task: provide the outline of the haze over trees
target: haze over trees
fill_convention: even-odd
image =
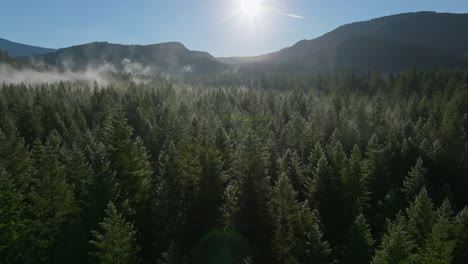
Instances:
[[[413,70],[384,76],[378,73],[304,76],[284,78],[268,78],[233,75],[193,77],[175,80],[154,77],[150,82],[129,82],[125,75],[110,85],[89,84],[85,82],[62,82],[50,84],[1,84],[0,89],[0,263],[342,263],[467,263],[468,233],[468,177],[468,74],[460,70],[437,69],[426,71]]]

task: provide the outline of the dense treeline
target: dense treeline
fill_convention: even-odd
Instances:
[[[21,63],[14,59],[9,56],[8,52],[4,51],[1,48],[0,50],[0,63],[7,64],[17,67],[20,67],[21,65]]]
[[[206,78],[183,83],[156,79],[146,84],[123,82],[104,87],[82,83],[67,83],[32,85],[2,84],[0,91],[0,263],[332,263],[468,263],[468,192],[468,74],[460,71],[435,70],[424,72],[413,70],[396,76],[375,74],[250,80]]]

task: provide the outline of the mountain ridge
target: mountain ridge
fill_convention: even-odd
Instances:
[[[251,72],[269,75],[290,74],[331,73],[346,71],[360,71],[377,70],[383,72],[398,72],[413,67],[423,68],[442,67],[468,69],[468,13],[439,13],[431,11],[422,11],[391,15],[342,25],[314,39],[298,41],[293,45],[271,53],[249,57],[226,57],[216,58],[207,52],[190,50],[179,42],[168,42],[145,45],[129,45],[105,42],[92,42],[55,50],[49,53],[24,56],[20,59],[34,63],[41,63],[62,69],[81,70],[91,65],[109,65],[119,71],[129,72],[136,71],[151,74],[185,75],[190,74],[212,74],[230,72]]]
[[[41,55],[29,56],[22,59],[37,64],[43,64],[55,67],[61,69],[76,71],[84,70],[91,65],[94,66],[103,66],[110,67],[119,71],[132,73],[155,74],[183,75],[192,74],[203,74],[218,73],[227,70],[227,66],[220,62],[213,56],[207,52],[190,50],[179,42],[168,42],[146,45],[128,45],[105,42],[91,42],[60,49],[56,52]]]
[[[248,57],[242,57],[220,58],[224,63],[244,66],[245,70],[267,72],[290,72],[287,68],[293,69],[297,72],[309,73],[314,72],[330,72],[356,70],[379,69],[383,71],[401,71],[413,66],[424,68],[435,66],[453,67],[461,66],[465,69],[468,65],[468,60],[463,58],[463,54],[468,51],[468,34],[462,34],[468,32],[468,14],[439,13],[430,11],[422,11],[392,15],[346,24],[311,40],[302,40],[289,47],[284,48],[278,51],[258,56]],[[386,64],[384,60],[390,60],[391,64]],[[395,57],[399,57],[401,61],[395,61]]]
[[[31,55],[36,55],[48,53],[56,51],[56,49],[47,48],[20,43],[1,38],[0,39],[0,49],[4,50],[4,51],[8,52],[8,55],[12,57],[19,57]]]

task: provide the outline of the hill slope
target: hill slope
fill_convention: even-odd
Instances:
[[[468,14],[455,14],[428,12],[418,12],[395,15],[344,25],[322,36],[312,40],[302,40],[292,46],[273,53],[255,57],[241,58],[222,58],[221,61],[230,64],[240,64],[244,70],[254,70],[275,73],[299,73],[349,71],[364,71],[370,69],[376,69],[384,72],[405,70],[411,67],[425,68],[436,66],[468,68]]]
[[[42,55],[32,56],[29,59],[35,62],[39,62],[63,69],[78,70],[84,70],[88,67],[99,67],[103,66],[112,68],[119,71],[134,73],[140,73],[179,74],[204,74],[221,72],[227,69],[228,66],[218,61],[208,53],[188,50],[183,44],[177,42],[173,42],[142,46],[143,45],[129,45],[113,44],[105,42],[94,42],[88,44],[80,45],[61,49],[56,52]]]
[[[8,52],[9,56],[15,57],[19,57],[33,55],[44,54],[52,52],[56,51],[53,49],[39,47],[14,42],[4,39],[0,38],[0,49],[1,49]]]

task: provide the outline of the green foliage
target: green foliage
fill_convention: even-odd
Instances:
[[[316,216],[315,216],[312,224],[307,227],[306,236],[303,252],[300,261],[303,263],[330,263],[332,259],[332,254],[329,243],[324,239],[323,234],[320,227],[320,222]]]
[[[112,203],[109,203],[106,212],[106,216],[100,224],[102,230],[101,232],[95,231],[91,231],[94,239],[89,242],[94,246],[96,251],[90,253],[99,260],[99,263],[105,264],[118,263],[116,264],[139,263],[138,253],[140,252],[136,242],[136,232],[132,224],[126,222],[122,214],[118,213],[115,207]]]
[[[413,252],[416,246],[410,235],[404,228],[402,224],[397,222],[390,224],[387,232],[384,236],[381,244],[374,257],[372,261],[373,264],[389,264],[412,263],[415,256]]]
[[[297,263],[297,248],[301,241],[299,237],[301,229],[299,220],[301,211],[300,210],[300,205],[296,199],[297,194],[293,189],[289,179],[286,174],[282,173],[273,188],[272,193],[272,198],[270,207],[273,224],[274,233],[272,242],[276,263]]]
[[[349,232],[349,241],[346,247],[346,252],[343,258],[344,263],[370,263],[371,258],[372,254],[373,246],[375,242],[371,234],[369,226],[366,222],[365,217],[361,214],[358,215],[351,228]]]
[[[425,188],[423,188],[415,199],[410,205],[406,212],[408,216],[407,228],[409,233],[412,237],[416,244],[420,246],[424,244],[425,239],[427,238],[431,231],[432,226],[434,222],[434,217],[433,206],[432,202],[428,196],[427,192]]]
[[[32,173],[32,168],[28,150],[24,140],[21,136],[13,120],[10,115],[7,115],[3,118],[0,117],[1,126],[0,124],[0,164],[9,174],[14,175],[15,185],[22,190],[26,189],[30,183],[29,181]]]
[[[456,239],[456,243],[454,251],[454,258],[453,263],[463,263],[468,257],[468,235],[466,231],[468,227],[468,208],[466,207],[456,215],[454,219],[454,232]]]
[[[21,263],[28,254],[27,250],[25,247],[25,242],[27,238],[27,221],[24,210],[24,198],[18,191],[14,185],[10,177],[1,166],[0,169],[0,249],[0,259],[7,263]]]
[[[90,263],[94,257],[87,252],[107,254],[111,249],[97,248],[95,243],[106,246],[113,236],[127,244],[125,256],[147,263],[186,263],[206,260],[205,252],[214,249],[214,256],[236,256],[236,262],[273,263],[329,263],[333,262],[364,263],[425,263],[441,262],[466,263],[468,258],[467,218],[468,154],[466,131],[468,127],[468,73],[436,69],[428,71],[413,71],[386,76],[346,74],[342,75],[294,76],[278,78],[227,75],[169,79],[154,77],[138,83],[131,82],[132,75],[117,76],[111,85],[63,82],[48,84],[0,84],[0,263]],[[233,232],[244,241],[235,247],[226,247],[236,241],[222,234]],[[112,200],[116,211],[112,216],[108,205]],[[198,243],[208,236],[209,244]]]
[[[73,193],[73,188],[68,184],[64,166],[61,160],[63,151],[61,139],[56,133],[52,133],[47,139],[44,145],[37,141],[33,147],[32,155],[35,168],[35,173],[32,186],[32,190],[29,194],[28,200],[32,201],[29,207],[29,212],[33,217],[32,228],[34,232],[33,246],[41,260],[47,262],[53,261],[57,255],[58,239],[65,227],[74,216],[77,210]]]
[[[422,158],[419,158],[416,164],[411,170],[406,178],[403,183],[403,192],[405,195],[407,199],[411,200],[418,194],[425,184],[426,182],[425,178],[427,173],[427,170],[423,167],[423,163],[421,159]]]
[[[146,151],[140,138],[133,139],[133,129],[128,125],[125,117],[122,111],[117,110],[108,120],[103,129],[103,141],[107,151],[110,169],[116,173],[115,178],[118,184],[119,191],[119,200],[121,203],[128,200],[132,207],[138,206],[145,199],[150,188],[149,178],[152,173],[151,167],[148,161],[148,157]]]
[[[418,259],[418,263],[434,263],[447,264],[452,263],[454,246],[455,246],[455,241],[451,239],[452,219],[444,215],[439,215],[438,218],[432,228],[432,230],[429,236],[425,242],[425,246],[424,247],[419,254]]]

